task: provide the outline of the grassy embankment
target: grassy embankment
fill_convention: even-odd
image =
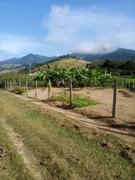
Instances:
[[[0,121],[0,179],[3,180],[21,180],[25,180],[27,179],[32,180],[34,179],[25,166],[22,159],[17,153],[14,146],[13,146],[8,137],[6,133],[5,129],[3,129],[1,122],[1,118]],[[1,110],[1,106],[0,108]]]
[[[0,98],[0,117],[7,119],[8,124],[14,128],[14,131],[18,133],[21,137],[25,146],[29,149],[31,155],[37,157],[37,165],[41,168],[42,172],[42,176],[46,179],[58,179],[64,180],[71,179],[77,180],[82,179],[86,180],[93,179],[121,179],[130,180],[134,179],[135,175],[135,170],[134,157],[135,145],[127,143],[111,135],[99,134],[89,136],[85,133],[66,127],[66,122],[61,125],[60,121],[64,122],[64,117],[59,114],[51,113],[47,110],[42,110],[30,102],[18,98],[7,92],[1,91],[0,93],[2,98]],[[53,117],[55,114],[55,118]]]

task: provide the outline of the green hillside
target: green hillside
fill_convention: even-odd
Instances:
[[[26,66],[22,66],[18,67],[9,69],[0,70],[0,74],[11,73],[16,73],[24,69],[25,67]]]
[[[86,67],[87,64],[89,64],[91,63],[82,59],[80,59],[74,56],[68,55],[63,55],[44,63],[37,63],[39,64],[34,63],[32,66],[32,70],[37,71],[35,70],[47,68],[46,67],[48,64],[50,67],[51,68],[67,68],[72,69],[70,68],[75,68],[82,67],[80,68]]]

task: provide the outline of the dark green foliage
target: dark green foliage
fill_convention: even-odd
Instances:
[[[134,76],[135,74],[135,60],[125,60],[127,61],[115,60],[107,59],[103,61],[98,61],[92,62],[92,64],[87,65],[88,68],[93,69],[98,69],[98,70],[100,69],[102,71],[107,70],[108,73],[110,73],[111,71],[112,75],[119,76],[125,75]]]
[[[4,88],[5,86],[5,85],[4,81],[1,81],[0,79],[0,88]]]
[[[108,81],[113,80],[113,79],[110,73],[99,71],[95,69],[94,70],[87,68],[82,68],[64,69],[60,69],[56,68],[58,69],[48,69],[45,71],[38,71],[35,77],[35,80],[48,82],[48,80],[50,80],[53,86],[61,86],[61,85],[65,86],[69,86],[69,82],[71,78],[72,79],[73,85],[73,87],[77,87],[94,86],[101,86],[99,85],[105,86],[105,83],[108,83]]]

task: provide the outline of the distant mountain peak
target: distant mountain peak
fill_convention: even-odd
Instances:
[[[41,55],[39,55],[35,54],[37,55],[30,53],[20,58],[12,58],[4,61],[0,61],[0,64],[15,64],[26,65],[30,65],[34,63],[40,63],[48,61],[54,58],[55,57],[49,57]]]

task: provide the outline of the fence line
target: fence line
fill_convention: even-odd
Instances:
[[[31,80],[0,80],[0,87],[3,88],[7,88],[11,90],[14,90],[16,88],[24,88],[27,92],[28,94],[28,90],[34,88],[35,88],[35,98],[37,95],[37,88],[40,87],[46,87],[46,83],[44,81],[40,81],[36,82],[37,81]],[[127,80],[129,81],[122,79],[117,79],[117,88],[120,89],[127,89],[133,92],[135,92],[135,80]],[[107,81],[102,84],[103,83],[99,84],[92,84],[92,83],[88,86],[85,87],[100,87],[113,88],[113,80],[114,82],[113,78],[112,80]],[[72,83],[73,88],[79,86],[76,86],[76,83],[75,85],[73,80]],[[66,87],[69,87],[70,83],[68,83],[67,82]],[[27,82],[27,86],[26,84]],[[37,83],[37,86],[36,84]],[[38,87],[35,87],[36,86]]]

